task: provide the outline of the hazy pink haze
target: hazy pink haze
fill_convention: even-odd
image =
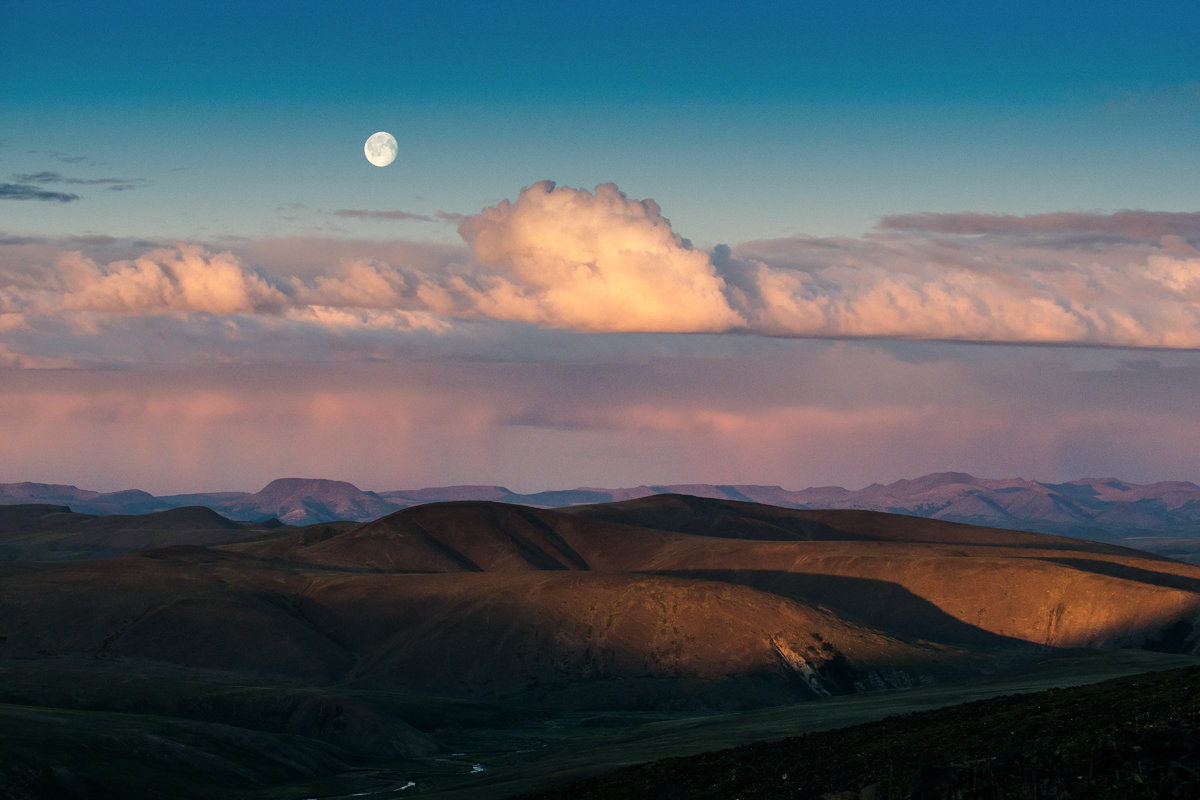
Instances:
[[[794,488],[832,483],[854,486],[947,468],[967,469],[980,474],[1056,478],[1086,474],[1119,474],[1134,481],[1170,476],[1193,477],[1200,423],[1192,410],[1200,379],[1194,366],[1161,366],[1171,353],[1147,359],[1095,350],[986,348],[980,346],[803,342],[714,337],[591,336],[496,330],[490,348],[530,354],[526,360],[450,353],[440,360],[399,356],[386,363],[314,363],[66,370],[4,370],[0,406],[6,437],[2,480],[50,480],[103,489],[139,487],[159,493],[204,489],[257,489],[276,476],[334,476],[373,489],[464,483],[500,483],[518,490],[669,482],[768,483]]]

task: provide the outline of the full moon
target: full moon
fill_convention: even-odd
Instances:
[[[392,163],[396,157],[398,148],[396,139],[388,132],[381,131],[373,134],[366,140],[364,147],[365,156],[370,163],[378,167],[383,167]]]

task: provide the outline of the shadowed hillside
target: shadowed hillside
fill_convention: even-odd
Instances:
[[[192,507],[137,517],[93,517],[50,506],[12,506],[0,512],[0,535],[9,547],[72,548],[76,561],[9,562],[0,573],[0,673],[1,700],[104,714],[160,714],[278,735],[299,735],[354,752],[320,757],[329,765],[394,750],[419,761],[452,746],[437,722],[416,724],[413,701],[541,709],[537,714],[665,714],[726,712],[984,679],[1066,648],[1136,648],[1184,654],[1196,651],[1200,601],[1200,568],[1112,545],[870,512],[783,509],[736,501],[663,495],[559,511],[472,500],[414,506],[367,523],[253,527]],[[166,544],[104,560],[81,560],[88,547],[133,550],[142,543]],[[244,713],[223,698],[234,686],[251,687]],[[100,680],[108,701],[70,687]],[[340,728],[319,721],[321,713],[343,718]]]
[[[412,508],[306,545],[302,535],[244,546],[242,550],[310,564],[437,572],[573,570],[650,573],[732,583],[792,600],[817,604],[864,625],[888,632],[900,624],[908,636],[935,642],[985,641],[990,636],[1029,644],[1072,647],[1136,645],[1176,624],[1193,625],[1197,607],[1197,568],[1112,545],[871,512],[780,509],[752,504],[665,495],[618,503],[555,511],[476,502],[433,504]]]
[[[73,513],[67,506],[32,504],[24,505],[0,506],[0,560],[56,561],[93,559],[184,543],[195,546],[217,545],[259,538],[277,533],[281,525],[275,520],[262,523],[234,522],[205,507],[184,507],[140,515],[113,515],[105,516]]]
[[[259,538],[217,550],[189,546],[12,575],[0,582],[0,656],[117,657],[471,696],[564,695],[617,685],[629,704],[762,704],[882,685],[918,684],[976,672],[982,653],[999,648],[1150,646],[1180,651],[1193,649],[1200,606],[1200,568],[1104,544],[868,512],[788,510],[738,502],[663,495],[619,503],[558,511],[486,502],[437,503],[406,509],[369,523],[253,532]],[[133,547],[142,542],[246,538],[247,530],[204,509],[182,509],[140,517],[84,517],[53,509],[14,506],[6,542],[32,527],[74,546]],[[659,687],[660,696],[647,696],[644,684],[664,679],[683,682]],[[475,667],[463,668],[463,651],[481,655]]]

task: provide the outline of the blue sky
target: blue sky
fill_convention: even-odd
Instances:
[[[85,228],[143,236],[208,237],[292,233],[323,220],[279,210],[297,202],[315,210],[375,208],[471,214],[541,178],[584,188],[612,180],[633,196],[655,198],[680,234],[707,245],[794,234],[859,234],[883,215],[916,211],[1033,212],[1193,208],[1199,169],[1200,52],[1191,39],[1200,22],[1195,3],[966,4],[958,3],[584,3],[580,4],[380,2],[342,8],[326,3],[62,3],[5,1],[0,67],[6,177],[54,170],[74,178],[136,178],[138,189],[117,193],[75,188],[84,200],[64,208],[11,208],[7,227],[45,234]],[[394,166],[375,175],[360,157],[361,140],[378,128],[396,133],[402,153]],[[413,224],[405,234],[453,241],[451,228]],[[352,233],[379,236],[379,226],[361,223]]]
[[[169,491],[248,489],[289,473],[347,479],[376,490],[449,483],[505,483],[518,490],[681,482],[863,485],[942,469],[1059,480],[1108,473],[1130,480],[1200,479],[1194,399],[1200,392],[1200,11],[1196,3],[790,3],[256,2],[0,2],[0,425],[10,437],[0,478]],[[378,169],[363,159],[362,141],[379,129],[399,139],[397,162]]]

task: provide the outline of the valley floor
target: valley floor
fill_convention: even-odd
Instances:
[[[985,680],[925,688],[859,694],[732,714],[559,711],[380,693],[355,693],[331,687],[225,685],[217,674],[179,675],[73,671],[27,673],[10,666],[0,676],[0,795],[11,800],[216,797],[252,800],[336,799],[354,797],[495,800],[541,792],[537,797],[819,797],[829,792],[851,792],[833,797],[988,797],[977,792],[988,775],[1032,776],[1036,770],[1080,770],[1089,747],[1125,760],[1123,768],[1160,783],[1193,766],[1191,752],[1166,751],[1166,762],[1141,740],[1177,730],[1190,742],[1200,706],[1200,658],[1128,650],[1054,653]],[[425,754],[396,755],[355,753],[329,741],[328,729],[307,735],[267,730],[270,720],[311,709],[346,709],[360,703],[408,718],[432,744]],[[1007,785],[997,797],[1158,797],[1154,794],[1090,795],[1100,778],[1085,783],[1046,783],[1056,793],[1028,794],[1025,784]],[[141,698],[133,705],[170,702],[156,713],[128,713],[90,703],[89,696],[112,696],[114,679]],[[218,704],[232,697],[252,719],[252,728],[198,718],[220,716]],[[953,777],[946,794],[913,794],[936,775]],[[1109,756],[1090,760],[1091,775],[1104,776],[1115,761]],[[343,716],[344,734],[363,721]],[[1128,675],[1121,683],[1091,683]],[[1149,761],[1127,760],[1139,752]]]

